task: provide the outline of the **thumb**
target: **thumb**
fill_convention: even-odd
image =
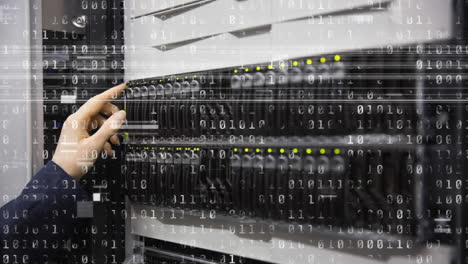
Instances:
[[[115,134],[120,128],[124,122],[126,117],[126,112],[122,110],[114,114],[104,122],[100,129],[91,137],[92,141],[100,145],[98,146],[103,146],[105,142],[107,142],[111,136]]]

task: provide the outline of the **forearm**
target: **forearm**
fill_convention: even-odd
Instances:
[[[86,199],[86,194],[77,182],[58,166],[54,162],[49,162],[45,167],[32,178],[23,191],[17,198],[1,208],[0,223],[2,230],[0,236],[2,244],[2,255],[41,255],[50,253],[52,248],[63,248],[66,243],[72,234],[76,232],[75,228],[77,223],[77,202]]]

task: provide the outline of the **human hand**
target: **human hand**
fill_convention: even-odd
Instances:
[[[114,144],[120,144],[118,136],[115,134],[124,122],[126,117],[125,111],[119,111],[118,107],[108,102],[118,97],[126,87],[126,84],[120,84],[90,99],[74,113],[67,118],[63,126],[57,147],[52,160],[71,176],[77,180],[87,173],[89,168],[93,165],[102,150],[104,150],[110,155],[112,155],[112,149],[111,145],[108,141]],[[98,128],[100,129],[90,137],[89,131],[93,130]],[[108,119],[104,118],[100,113],[107,115]]]

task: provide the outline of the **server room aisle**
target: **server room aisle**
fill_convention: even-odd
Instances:
[[[0,166],[0,207],[13,200],[31,202],[21,191],[36,173],[53,158],[66,120],[90,99],[114,86],[125,83],[122,95],[113,97],[112,104],[126,112],[126,120],[105,151],[92,153],[75,161],[78,165],[90,158],[96,160],[80,181],[70,185],[86,193],[84,201],[74,198],[71,208],[41,212],[51,220],[35,229],[34,208],[12,214],[5,210],[0,215],[2,230],[0,235],[2,263],[40,263],[33,253],[36,247],[50,246],[50,252],[60,251],[59,256],[50,256],[47,263],[88,264],[198,263],[379,264],[458,264],[467,263],[467,218],[466,137],[468,45],[467,2],[462,0],[423,0],[408,1],[386,0],[247,0],[30,0],[4,1],[0,2]],[[71,216],[73,232],[60,229],[60,215]],[[64,235],[65,239],[56,245],[40,238],[42,234]],[[26,231],[7,224],[27,219]],[[65,178],[51,190],[61,190],[71,178]],[[51,203],[52,207],[64,203],[69,197],[62,196]],[[97,119],[111,118],[112,112],[104,111]],[[23,239],[2,239],[12,234]],[[33,198],[49,202],[47,195]],[[45,184],[32,181],[41,191]],[[10,255],[16,249],[26,254]]]

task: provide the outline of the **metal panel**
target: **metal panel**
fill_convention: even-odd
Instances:
[[[39,47],[34,45],[41,44],[41,39],[40,18],[40,1],[16,0],[5,0],[0,7],[0,32],[2,36],[0,43],[2,50],[0,54],[0,106],[0,150],[0,196],[0,207],[20,193],[24,186],[29,180],[33,172],[38,170],[41,166],[42,144],[42,120],[33,124],[33,120],[41,120],[42,104],[39,99],[42,95],[42,81],[41,76],[35,73],[42,71],[40,54],[34,51],[31,47]],[[38,132],[33,145],[33,131]],[[32,165],[33,158],[37,162],[36,167]]]

